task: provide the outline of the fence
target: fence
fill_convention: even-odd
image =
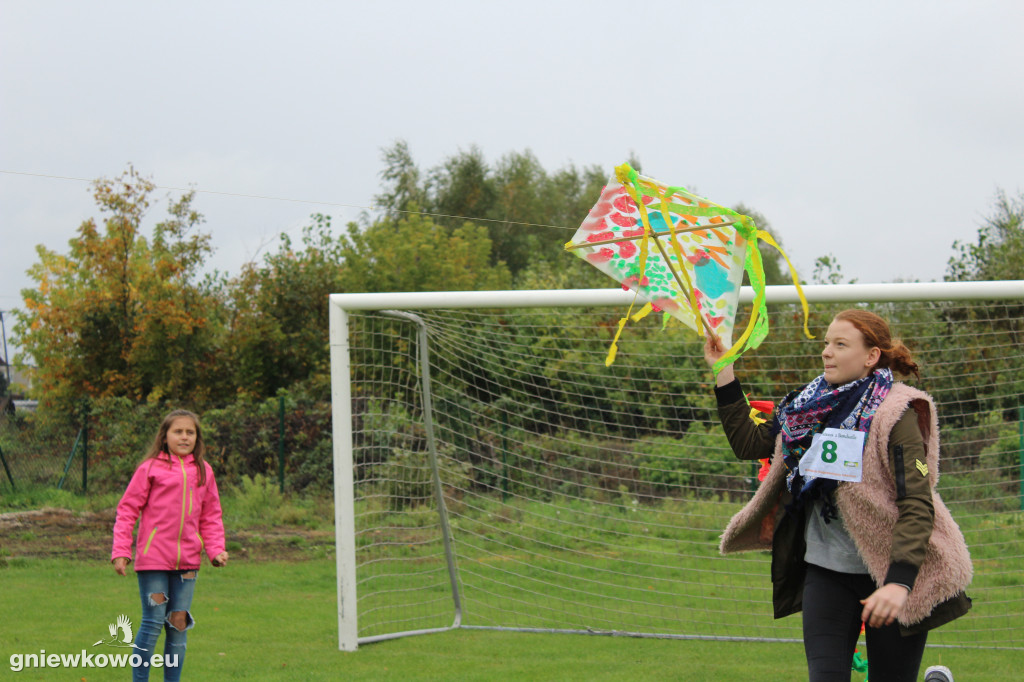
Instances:
[[[59,415],[19,414],[0,416],[0,493],[35,487],[52,487],[82,494],[122,489],[142,456],[162,416],[171,408],[132,404],[127,401],[116,399],[84,402],[76,412]],[[329,403],[281,396],[258,404],[250,403],[203,411],[202,420],[209,461],[218,473],[218,481],[237,483],[240,478],[260,474],[277,482],[280,490],[299,491],[312,487],[322,489],[330,464]]]
[[[87,413],[84,409],[81,413],[50,423],[38,430],[27,426],[26,422],[32,420],[32,416],[27,417],[19,412],[0,415],[0,462],[3,466],[3,471],[0,475],[0,492],[36,487],[52,487],[82,493],[88,490],[88,466],[89,458]]]

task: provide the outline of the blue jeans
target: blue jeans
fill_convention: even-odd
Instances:
[[[135,639],[136,651],[141,657],[144,664],[133,669],[133,682],[147,682],[149,678],[149,659],[155,652],[155,648],[161,629],[166,632],[163,670],[165,682],[179,682],[186,651],[187,630],[195,626],[190,611],[198,570],[178,571],[164,571],[137,571],[142,609],[142,619]]]

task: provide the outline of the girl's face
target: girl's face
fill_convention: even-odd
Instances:
[[[825,380],[834,385],[842,385],[867,376],[872,372],[880,357],[880,349],[876,347],[868,348],[862,333],[854,324],[846,320],[832,320],[825,337],[826,344],[822,353]]]
[[[166,442],[169,454],[176,455],[182,457],[192,453],[194,449],[196,441],[197,433],[195,422],[189,417],[177,417],[171,423],[166,434]]]

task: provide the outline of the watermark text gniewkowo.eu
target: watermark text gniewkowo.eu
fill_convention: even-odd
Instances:
[[[18,672],[26,669],[43,668],[103,668],[148,667],[155,668],[178,667],[178,654],[165,656],[158,654],[144,656],[134,653],[91,653],[83,648],[80,653],[68,654],[47,653],[43,649],[38,653],[19,653],[11,654],[9,659],[11,671]]]

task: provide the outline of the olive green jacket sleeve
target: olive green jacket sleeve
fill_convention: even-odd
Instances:
[[[896,504],[898,511],[898,519],[894,528],[889,570],[884,582],[902,584],[912,589],[919,569],[924,560],[933,526],[934,510],[926,460],[924,442],[914,410],[908,409],[893,428],[889,436],[888,451],[889,461],[896,487]]]
[[[753,460],[772,457],[775,445],[775,437],[771,432],[771,420],[761,424],[756,423],[750,416],[750,407],[744,397],[740,382],[736,380],[722,387],[714,387],[718,406],[718,412],[724,431],[737,458],[743,460]]]

